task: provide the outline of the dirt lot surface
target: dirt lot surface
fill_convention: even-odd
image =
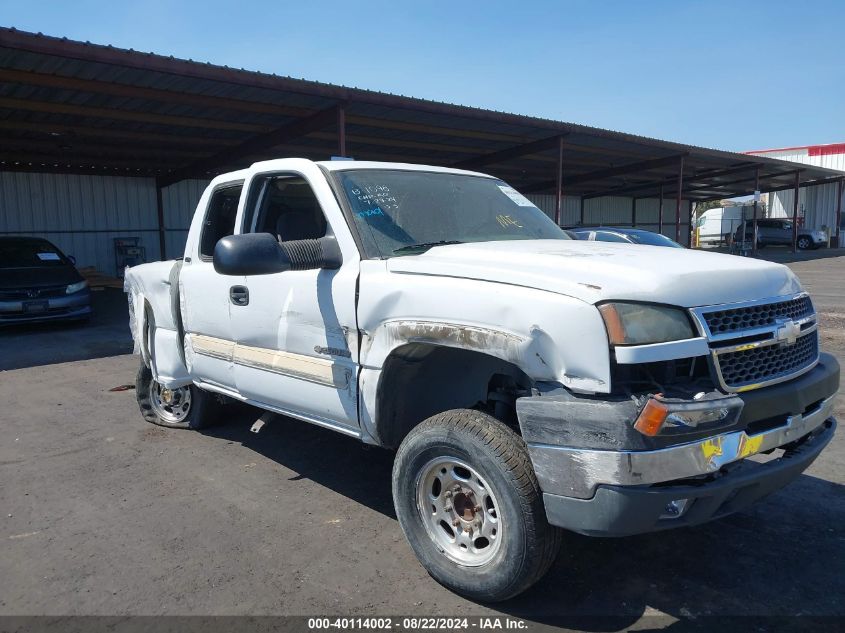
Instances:
[[[614,615],[633,625],[644,615],[663,613],[679,618],[702,615],[845,615],[845,528],[845,431],[841,430],[821,457],[793,484],[747,511],[705,526],[616,540],[567,536],[561,555],[548,576],[529,593],[494,608],[468,602],[438,586],[419,566],[399,530],[390,498],[391,454],[328,431],[283,418],[255,436],[248,431],[257,414],[247,411],[210,432],[170,431],[142,422],[133,391],[109,392],[110,388],[133,381],[139,360],[131,355],[100,356],[103,349],[126,350],[125,319],[117,315],[113,339],[91,349],[73,348],[91,344],[91,334],[55,327],[0,334],[0,357],[10,370],[0,372],[0,423],[0,614],[330,614],[515,615],[533,622],[577,623],[583,615]],[[845,257],[791,263],[813,294],[821,317],[824,347],[845,363]],[[843,420],[845,400],[840,396],[836,414]]]

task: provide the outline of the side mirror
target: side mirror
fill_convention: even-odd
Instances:
[[[66,257],[71,264],[75,266],[77,262],[76,258],[72,255],[67,255]]]
[[[216,272],[225,275],[245,276],[278,273],[289,270],[334,269],[339,268],[342,262],[340,250],[333,236],[316,239],[295,240],[279,243],[275,237],[268,233],[229,235],[217,241],[213,255],[213,264]]]

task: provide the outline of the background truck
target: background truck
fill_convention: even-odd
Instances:
[[[838,362],[819,351],[816,312],[797,278],[784,266],[732,256],[677,249],[573,240],[521,194],[497,178],[453,169],[384,163],[282,159],[214,178],[198,203],[182,260],[144,264],[126,273],[133,334],[142,359],[136,392],[144,419],[163,426],[200,428],[222,418],[227,402],[241,402],[313,423],[396,452],[391,480],[398,522],[421,563],[438,582],[474,599],[492,601],[515,596],[544,575],[560,548],[563,528],[590,535],[621,536],[701,523],[737,511],[791,481],[815,459],[834,434],[833,403],[839,382]]]
[[[745,217],[749,223],[753,217],[753,206],[729,206],[727,207],[717,207],[707,210],[699,216],[696,225],[699,244],[728,244]]]
[[[797,249],[803,250],[819,248],[827,244],[828,236],[824,231],[806,229],[800,225],[793,236],[793,223],[791,219],[757,219],[757,247],[762,248],[768,246],[791,246],[795,237]],[[745,241],[750,244],[753,240],[753,223],[746,220],[745,231]],[[740,242],[743,238],[743,228],[741,224],[735,231],[734,242]]]

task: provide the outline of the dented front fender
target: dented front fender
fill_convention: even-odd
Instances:
[[[485,281],[429,275],[388,273],[383,261],[364,261],[362,265],[361,286],[359,300],[359,327],[361,334],[360,362],[364,368],[380,369],[392,351],[409,343],[428,343],[481,352],[498,357],[517,366],[534,380],[558,382],[577,392],[603,393],[609,390],[610,366],[606,333],[600,315],[594,306],[578,299],[540,290]]]

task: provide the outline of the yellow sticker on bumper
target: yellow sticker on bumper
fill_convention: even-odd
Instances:
[[[706,440],[700,445],[705,459],[709,462],[715,457],[723,455],[722,442],[722,437],[718,435],[718,437]]]
[[[742,458],[758,453],[763,440],[763,436],[762,434],[756,437],[750,437],[743,434],[740,443],[738,451],[738,458]]]

